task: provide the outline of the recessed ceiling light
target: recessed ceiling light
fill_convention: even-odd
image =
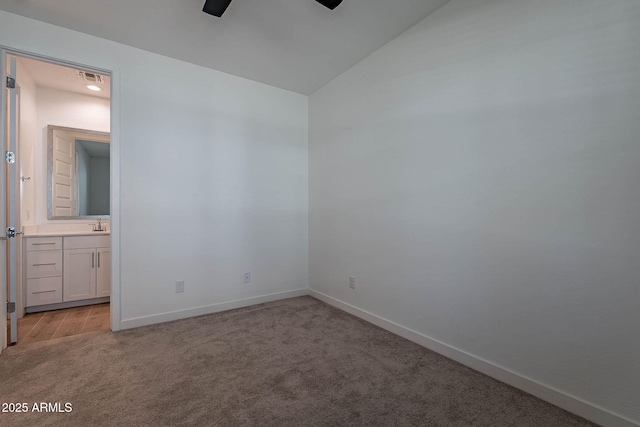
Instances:
[[[103,90],[99,87],[95,85],[86,85],[87,88],[93,91],[100,91]]]

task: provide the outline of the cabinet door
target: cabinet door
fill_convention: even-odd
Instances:
[[[110,296],[110,248],[98,248],[97,251],[97,298]]]
[[[96,297],[96,249],[71,249],[69,250],[64,250],[63,291],[63,301],[73,301],[94,298]]]

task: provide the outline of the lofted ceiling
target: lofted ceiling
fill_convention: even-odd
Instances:
[[[0,9],[13,13],[232,74],[304,94],[312,93],[449,1],[445,0],[345,0],[332,12],[314,0],[233,0],[223,16],[219,18],[203,13],[204,0],[0,0]]]

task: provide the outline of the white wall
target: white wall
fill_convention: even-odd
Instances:
[[[112,202],[112,250],[114,266],[113,314],[123,321],[115,326],[126,327],[176,318],[267,299],[306,293],[308,274],[307,136],[308,97],[304,96],[10,14],[0,11],[0,44],[10,47],[113,71],[112,149],[116,152],[112,162],[112,187],[117,196]],[[175,294],[175,280],[185,280],[185,293]],[[252,283],[243,285],[243,272],[252,272]]]
[[[462,351],[455,354],[495,365],[640,423],[640,283],[640,196],[640,2],[633,0],[484,0],[454,0],[311,96],[310,101],[310,288],[337,304],[347,303],[362,315],[365,311]],[[356,290],[348,289],[348,276],[356,277]]]

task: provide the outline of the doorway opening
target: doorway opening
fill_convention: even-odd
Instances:
[[[9,79],[5,90],[3,114],[7,152],[12,152],[16,162],[4,164],[2,220],[16,229],[16,237],[3,240],[0,257],[5,264],[2,287],[8,304],[2,314],[3,332],[2,349],[8,345],[41,341],[98,330],[108,330],[110,326],[111,254],[110,224],[112,200],[110,156],[111,100],[111,74],[98,69],[50,60],[22,53],[3,51],[2,64]]]

